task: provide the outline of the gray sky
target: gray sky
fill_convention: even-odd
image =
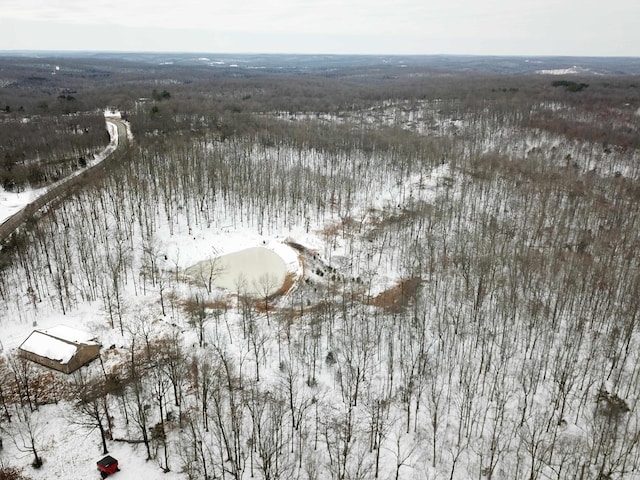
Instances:
[[[640,0],[247,0],[25,0],[0,0],[0,50],[96,50],[236,53],[428,54],[551,55],[619,56],[640,56]]]

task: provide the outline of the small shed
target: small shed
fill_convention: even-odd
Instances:
[[[105,478],[110,475],[115,473],[120,470],[119,467],[118,461],[114,458],[108,455],[103,458],[97,462],[97,467],[101,474],[101,478]]]
[[[50,368],[69,374],[98,357],[101,345],[95,336],[87,332],[64,325],[60,325],[44,330],[34,330],[19,347],[19,354],[23,357]]]

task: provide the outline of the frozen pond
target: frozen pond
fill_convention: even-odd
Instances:
[[[217,287],[227,289],[232,292],[237,292],[256,297],[261,297],[275,293],[281,288],[285,280],[287,269],[286,263],[281,256],[269,249],[261,247],[255,247],[220,256],[215,258],[202,261],[188,268],[186,273],[207,285],[211,277],[211,283]]]

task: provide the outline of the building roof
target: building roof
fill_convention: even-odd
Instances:
[[[117,464],[118,462],[116,459],[108,455],[103,458],[97,462],[97,464],[104,467],[108,467],[114,464],[114,463]]]
[[[19,348],[24,351],[65,364],[71,360],[81,346],[86,345],[99,345],[95,336],[89,333],[63,325],[59,325],[46,330],[34,330],[20,346]]]
[[[61,324],[41,331],[50,336],[74,343],[87,344],[96,341],[96,335],[64,325]]]

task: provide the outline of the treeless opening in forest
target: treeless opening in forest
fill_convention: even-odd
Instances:
[[[214,286],[244,295],[259,298],[269,297],[287,290],[285,283],[289,283],[291,279],[287,280],[287,268],[284,260],[276,253],[264,247],[253,247],[199,262],[187,269],[187,274],[205,282],[209,277]]]
[[[370,303],[372,305],[383,308],[389,311],[402,311],[416,295],[422,279],[415,277],[406,279],[402,280],[397,284],[390,288],[371,298]]]

